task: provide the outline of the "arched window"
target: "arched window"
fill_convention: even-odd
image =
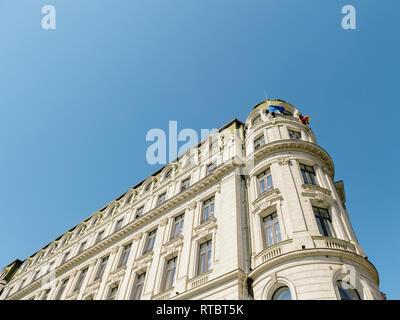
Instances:
[[[253,126],[261,122],[261,117],[262,116],[258,115],[253,119],[252,124]]]
[[[291,300],[291,295],[290,290],[287,286],[283,286],[279,288],[273,293],[271,300]]]
[[[361,300],[361,298],[358,292],[350,283],[341,280],[337,280],[337,285],[341,299],[342,300]]]

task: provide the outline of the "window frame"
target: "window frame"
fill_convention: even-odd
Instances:
[[[109,257],[110,256],[106,256],[102,258],[99,265],[95,275],[94,281],[95,281],[103,277],[104,273],[108,263]]]
[[[174,218],[172,225],[170,240],[176,239],[178,236],[182,234],[183,227],[184,223],[185,213],[183,213],[175,217]],[[179,228],[178,230],[180,231],[176,232],[177,228]]]
[[[268,168],[256,175],[257,186],[257,190],[258,194],[259,197],[270,191],[274,190],[274,187],[272,174],[270,168]],[[263,192],[261,189],[261,182],[263,182],[265,190]],[[270,177],[270,184],[268,179]]]
[[[189,177],[181,181],[180,193],[181,192],[188,190],[190,187],[191,178]]]
[[[206,166],[206,176],[211,175],[215,170],[217,166],[215,161],[210,163]]]
[[[162,291],[168,290],[174,287],[174,285],[177,265],[178,256],[174,256],[174,257],[169,259],[165,261],[164,273]],[[173,263],[170,265],[171,261]]]
[[[263,134],[259,136],[255,139],[254,138],[253,144],[255,152],[257,150],[266,144],[265,138],[264,134]],[[264,143],[258,143],[258,141],[262,141]]]
[[[264,237],[265,241],[265,245],[267,248],[277,244],[281,242],[282,240],[282,235],[280,227],[280,223],[277,211],[275,211],[267,215],[262,218],[263,232]],[[268,231],[266,229],[271,228],[273,243],[269,243]],[[270,218],[271,224],[267,226],[266,223],[267,218]],[[278,238],[278,233],[279,235],[279,241]]]
[[[70,279],[69,276],[68,278],[64,279],[61,284],[61,286],[60,286],[54,299],[55,300],[60,300],[65,291],[66,288]]]
[[[146,272],[143,272],[139,274],[137,272],[133,286],[133,289],[131,293],[131,299],[129,300],[141,300],[143,294],[146,278]],[[138,295],[138,288],[140,288],[140,292],[138,297]]]
[[[308,165],[301,163],[299,163],[299,166],[302,178],[304,184],[313,185],[314,185],[318,186],[317,175],[316,175],[314,166]]]
[[[312,208],[313,212],[317,225],[319,231],[322,236],[334,238],[334,234],[332,224],[332,219],[328,208],[323,208],[312,205]],[[321,212],[322,210],[327,212]]]
[[[207,199],[202,202],[202,208],[201,213],[200,224],[202,224],[210,220],[214,217],[215,207],[215,195],[213,195],[213,196]],[[210,209],[208,211],[207,218],[205,214],[207,208],[208,209]]]
[[[143,256],[144,255],[148,253],[153,251],[157,233],[157,228],[150,231],[147,233],[147,237],[145,245],[143,252]],[[151,242],[151,246],[150,248],[150,244]]]
[[[212,270],[212,257],[213,259],[212,253],[212,249],[213,243],[212,238],[208,240],[203,242],[199,244],[198,255],[197,275],[200,275]],[[202,252],[202,248],[205,244],[207,250],[203,251]],[[203,263],[202,256],[204,256],[204,271],[202,268]]]
[[[130,255],[130,252],[132,248],[132,243],[131,243],[124,245],[124,246],[118,263],[117,268],[123,267],[123,266],[127,265],[128,260]]]

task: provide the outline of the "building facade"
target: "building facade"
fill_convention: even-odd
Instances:
[[[244,123],[235,119],[92,215],[23,261],[17,260],[5,267],[0,274],[0,299],[70,300],[141,299],[167,300],[174,299],[384,299],[384,295],[379,291],[379,275],[358,242],[346,211],[343,181],[334,182],[334,165],[328,153],[317,144],[315,137],[308,124],[293,105],[281,100],[268,100],[255,106]],[[281,111],[269,112],[271,106],[279,107]]]

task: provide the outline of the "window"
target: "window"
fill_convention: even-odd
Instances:
[[[47,266],[46,273],[47,274],[51,272],[53,270],[54,266],[54,262],[51,263]]]
[[[266,237],[267,246],[271,246],[281,241],[281,236],[279,222],[276,211],[263,219],[264,225],[265,239]]]
[[[65,253],[62,259],[62,260],[61,264],[65,263],[68,259],[70,254],[70,251],[66,252],[68,253]]]
[[[170,169],[170,171],[169,169],[165,175],[165,178],[169,178],[170,177],[172,173],[172,169]]]
[[[301,140],[301,133],[296,131],[290,130],[288,130],[289,135],[290,139],[297,140]]]
[[[314,170],[315,169],[311,166],[300,164],[301,173],[302,175],[304,184],[308,184],[317,185],[316,180],[316,176]]]
[[[97,235],[96,239],[96,243],[100,242],[102,239],[104,235],[104,230],[100,231]]]
[[[172,230],[171,239],[175,239],[176,237],[182,233],[182,230],[184,222],[184,214],[182,214],[174,218],[173,228]]]
[[[186,178],[188,179],[183,180],[181,184],[181,189],[180,191],[182,192],[186,190],[190,187],[190,178]]]
[[[210,270],[211,266],[211,261],[212,245],[212,241],[210,240],[200,245],[199,259],[198,274],[201,274]]]
[[[276,290],[272,296],[271,300],[291,300],[291,294],[289,288],[286,286],[282,286]]]
[[[262,120],[260,115],[258,115],[253,119],[252,124],[253,126],[261,122],[261,120]]]
[[[99,279],[103,276],[109,257],[107,256],[108,257],[104,257],[101,261],[99,266],[97,272],[95,279],[95,280]]]
[[[108,300],[115,300],[118,290],[118,286],[114,286],[110,288],[108,295]]]
[[[265,139],[263,134],[262,136],[261,136],[258,138],[254,140],[254,149],[256,150],[260,148],[261,146],[265,145]]]
[[[148,233],[148,236],[144,252],[142,253],[145,254],[153,250],[154,244],[155,242],[157,229],[154,230]]]
[[[26,280],[25,278],[24,281],[23,279],[20,285],[20,289],[22,289],[24,287]]]
[[[85,242],[82,242],[79,248],[78,253],[79,255],[86,247],[87,241],[83,241]]]
[[[150,183],[146,186],[145,191],[146,192],[150,191],[151,187],[151,183]]]
[[[126,199],[126,204],[129,204],[131,201],[133,197],[133,194],[132,191]]]
[[[143,215],[144,207],[143,205],[142,207],[138,208],[136,212],[135,218],[138,218],[142,216]]]
[[[134,284],[134,289],[132,293],[132,300],[140,300],[141,298],[145,280],[146,274],[147,273],[143,273],[139,275],[138,274],[136,281],[135,286]]]
[[[214,206],[215,202],[214,197],[211,198],[203,202],[203,208],[202,212],[201,223],[203,223],[207,221],[213,217],[214,215]]]
[[[209,175],[215,170],[216,166],[215,162],[212,163],[207,166],[207,175]]]
[[[284,110],[283,114],[289,116],[293,116],[293,115],[290,111],[286,110]]]
[[[161,205],[164,201],[165,203],[166,197],[166,193],[162,193],[164,194],[159,195],[157,202],[157,205]]]
[[[62,283],[60,288],[59,289],[55,298],[55,300],[60,300],[64,292],[66,287],[69,280],[69,278],[65,279]]]
[[[40,272],[40,270],[37,270],[34,274],[34,275],[31,282],[34,282],[37,278]]]
[[[324,236],[332,237],[332,234],[330,226],[331,219],[330,218],[328,210],[326,209],[321,208],[317,207],[312,207],[314,212],[318,227],[320,233]]]
[[[75,286],[74,291],[75,292],[81,289],[81,287],[88,271],[88,268],[86,268],[82,270],[77,281]]]
[[[114,232],[119,231],[117,230],[121,229],[123,221],[123,219],[121,219],[117,221],[114,229]]]
[[[343,280],[338,280],[337,283],[337,285],[339,292],[341,300],[361,300],[361,298],[358,292],[350,283],[342,281]]]
[[[269,169],[261,173],[257,176],[258,187],[258,191],[259,195],[261,195],[268,191],[269,191],[273,190],[274,186],[273,188],[272,176],[270,171]]]
[[[51,289],[46,289],[44,292],[43,297],[42,295],[42,300],[47,300],[48,297],[50,293]]]
[[[176,268],[177,257],[175,257],[167,261],[165,269],[165,275],[164,290],[170,289],[173,286]]]
[[[129,244],[124,246],[121,256],[118,266],[119,267],[126,265],[128,260],[131,248],[131,244]]]

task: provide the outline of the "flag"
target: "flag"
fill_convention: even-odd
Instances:
[[[285,110],[285,108],[281,106],[277,105],[270,105],[269,108],[269,112],[273,112],[280,111],[278,112],[283,113]]]

